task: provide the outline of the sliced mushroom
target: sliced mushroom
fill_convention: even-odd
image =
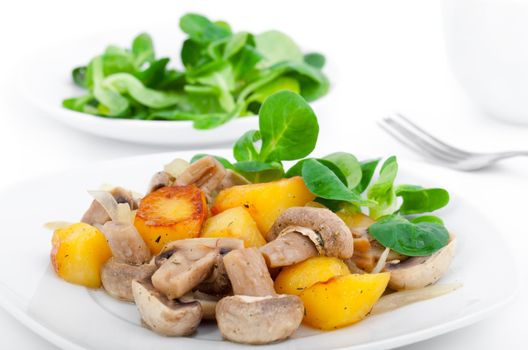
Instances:
[[[223,336],[230,341],[251,344],[264,344],[288,338],[300,326],[304,313],[304,305],[298,296],[290,295],[276,295],[271,278],[267,269],[266,264],[258,249],[253,248],[235,250],[227,254],[224,258],[224,263],[233,287],[233,292],[238,295],[225,297],[218,302],[216,309],[216,315],[218,326]]]
[[[130,223],[117,223],[113,221],[109,221],[102,225],[98,225],[98,227],[106,237],[113,255],[116,259],[122,262],[134,265],[140,265],[148,262],[151,258],[151,253],[148,247],[135,227]]]
[[[224,266],[223,260],[223,256],[232,250],[245,248],[242,240],[233,238],[196,238],[194,239],[181,240],[168,243],[156,258],[156,264],[159,266],[167,259],[178,250],[191,250],[197,246],[205,246],[215,250],[219,253],[216,257],[210,275],[196,287],[199,291],[210,294],[215,294],[219,295],[228,294],[231,290],[231,285]]]
[[[444,247],[432,255],[425,257],[411,257],[402,262],[385,264],[385,270],[391,272],[389,287],[394,290],[405,290],[423,288],[436,282],[442,277],[449,267],[452,261],[454,255],[456,244],[456,239],[452,238],[450,242]]]
[[[209,278],[212,274],[219,255],[233,249],[238,249],[243,248],[243,241],[238,239],[230,238],[196,238],[169,242],[155,259],[156,265],[160,267],[152,277],[152,282],[157,289],[164,293],[170,298],[179,298]]]
[[[103,266],[101,272],[101,279],[103,287],[107,293],[113,297],[121,300],[130,301],[134,301],[131,284],[133,280],[142,280],[151,277],[157,268],[154,264],[132,265],[121,262],[114,258],[110,258]]]
[[[168,173],[164,171],[160,171],[160,172],[155,173],[151,179],[147,192],[148,193],[150,193],[167,186],[171,186],[174,182],[175,179]]]
[[[110,220],[110,217],[106,211],[100,203],[95,200],[93,200],[90,206],[83,216],[81,221],[90,225],[94,225],[99,224],[101,225]],[[132,211],[138,209],[138,203],[131,192],[125,189],[120,187],[116,187],[110,192],[115,199],[117,203],[128,203]]]
[[[138,281],[134,280],[132,283],[132,288],[134,299],[143,321],[151,330],[162,335],[169,336],[183,336],[193,334],[201,321],[203,314],[202,306],[199,302],[195,301],[187,303],[180,303],[170,300],[156,290],[148,280]]]
[[[202,282],[196,287],[198,291],[209,294],[221,295],[225,295],[231,293],[231,284],[223,261],[223,257],[228,251],[222,249],[215,259],[212,271],[209,277]]]
[[[176,299],[184,295],[195,287],[209,276],[213,267],[218,252],[210,248],[204,247],[199,247],[202,249],[192,250],[178,250],[167,259],[152,276],[152,283],[156,289],[163,293],[170,299]]]
[[[197,301],[201,304],[203,311],[203,319],[210,320],[215,320],[215,312],[216,306],[221,297],[204,293],[197,291],[193,291],[195,292],[190,292],[179,298],[179,301],[183,303],[189,303],[187,302]]]
[[[328,209],[311,207],[294,207],[288,209],[279,216],[270,230],[267,234],[266,238],[269,243],[260,248],[262,253],[266,259],[269,267],[277,267],[290,265],[307,259],[318,254],[337,257],[343,259],[347,259],[352,257],[354,249],[352,234],[347,226],[338,216]],[[306,249],[306,244],[302,244],[292,245],[292,234],[302,235],[310,239],[316,250]],[[299,243],[308,242],[305,240],[303,241],[299,240]],[[292,251],[297,249],[297,253]]]
[[[216,190],[223,180],[226,175],[226,170],[222,164],[214,158],[210,156],[207,156],[193,163],[183,172],[176,179],[174,184],[177,186],[183,186],[191,184],[194,184],[200,188],[205,194],[209,203],[212,203]]]
[[[302,320],[304,313],[304,307],[299,297],[293,295],[265,296],[256,297],[250,296],[235,295],[226,297],[220,300],[216,308],[216,314],[219,329],[223,336],[228,340],[240,343],[253,344],[264,344],[285,339],[292,335],[298,328]]]

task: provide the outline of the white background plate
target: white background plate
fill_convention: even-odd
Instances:
[[[42,50],[34,54],[20,65],[18,83],[22,96],[41,110],[43,115],[57,120],[71,127],[96,135],[130,142],[161,145],[179,146],[184,148],[217,146],[227,144],[237,139],[246,131],[257,128],[258,119],[254,117],[237,118],[224,125],[212,130],[195,130],[190,121],[154,121],[119,119],[104,118],[70,110],[62,107],[62,101],[66,98],[85,95],[86,91],[74,85],[71,76],[71,70],[76,67],[87,64],[91,58],[103,52],[107,45],[113,44],[128,48],[138,31],[130,30],[80,39]],[[181,69],[179,52],[182,43],[185,38],[179,29],[167,25],[163,30],[149,29],[148,31],[153,38],[157,57],[171,57],[170,65]]]
[[[91,201],[85,190],[97,188],[103,183],[117,184],[139,191],[144,190],[152,174],[175,157],[189,158],[195,153],[182,152],[129,158],[92,165],[63,174],[34,180],[12,187],[0,194],[4,204],[0,225],[6,233],[0,249],[0,264],[5,267],[0,272],[0,304],[30,328],[53,343],[64,348],[89,349],[143,349],[150,348],[159,350],[179,348],[225,349],[244,346],[222,341],[214,324],[202,326],[196,336],[188,338],[171,338],[161,337],[140,326],[139,316],[132,305],[116,301],[102,293],[66,283],[55,276],[50,266],[49,257],[51,232],[45,230],[41,224],[53,220],[77,221]],[[258,348],[315,350],[336,348],[359,349],[383,349],[416,342],[475,322],[512,299],[517,289],[516,273],[510,268],[506,269],[494,262],[509,260],[508,251],[502,244],[499,234],[486,219],[464,199],[453,196],[451,204],[442,214],[449,228],[458,235],[458,250],[450,270],[440,283],[461,282],[465,287],[443,297],[411,305],[389,313],[368,318],[354,326],[330,332],[319,332],[303,326],[289,341]],[[402,162],[398,183],[412,182],[427,186],[435,185],[426,177],[433,174],[435,179],[441,178],[443,170],[429,165]],[[225,155],[228,153],[219,151],[215,154]],[[493,287],[489,284],[493,275]]]

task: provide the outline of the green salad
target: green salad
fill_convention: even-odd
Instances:
[[[317,143],[319,128],[317,118],[310,106],[302,97],[289,91],[280,91],[267,98],[262,105],[259,116],[259,130],[248,131],[237,140],[233,148],[234,164],[223,157],[212,155],[227,168],[233,170],[253,182],[266,182],[301,175],[309,191],[317,196],[316,201],[335,212],[344,211],[350,213],[367,212],[376,222],[368,228],[369,234],[385,247],[406,256],[428,256],[439,250],[448,244],[450,239],[448,231],[439,217],[428,214],[446,206],[449,201],[449,193],[443,188],[426,188],[412,184],[395,184],[398,171],[398,164],[395,155],[382,161],[378,159],[360,161],[352,154],[345,152],[337,152],[319,158],[309,157]],[[194,162],[208,155],[197,154],[190,162]],[[287,171],[285,161],[294,161]],[[377,170],[378,177],[373,182]]]
[[[86,95],[64,99],[63,106],[69,109],[102,117],[147,120],[183,120],[192,121],[195,128],[206,129],[217,127],[237,117],[258,114],[265,99],[277,91],[288,90],[299,94],[308,101],[316,100],[327,93],[329,86],[328,78],[321,71],[325,63],[325,57],[318,53],[303,53],[295,42],[285,34],[274,30],[258,34],[243,32],[234,32],[226,22],[218,21],[214,22],[199,14],[186,14],[180,18],[180,28],[187,36],[182,45],[180,56],[183,70],[173,68],[168,57],[156,57],[152,38],[146,33],[139,34],[128,49],[109,45],[103,53],[92,58],[87,65],[75,68],[72,72],[73,83],[86,90]]]

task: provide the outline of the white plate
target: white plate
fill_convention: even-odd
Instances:
[[[184,338],[161,337],[142,327],[134,305],[117,301],[98,290],[92,290],[66,283],[55,276],[49,262],[51,232],[45,230],[41,224],[51,220],[78,220],[91,201],[85,190],[97,188],[103,183],[117,184],[140,191],[144,190],[152,173],[175,157],[190,158],[193,153],[182,152],[135,157],[92,165],[63,174],[34,180],[10,188],[0,194],[3,205],[0,225],[3,234],[0,249],[0,304],[27,326],[53,343],[63,348],[86,349],[208,349],[253,348],[222,341],[214,324],[201,325],[196,336]],[[448,210],[444,210],[442,214],[451,230],[457,234],[459,240],[458,249],[451,269],[440,283],[463,282],[463,288],[443,297],[407,306],[393,312],[371,317],[353,326],[330,332],[320,332],[302,326],[290,340],[259,348],[316,350],[339,348],[356,349],[384,349],[412,343],[462,327],[478,320],[511,300],[517,289],[517,279],[514,271],[495,262],[511,260],[499,234],[489,223],[485,216],[477,211],[464,199],[454,195]],[[402,183],[410,181],[427,186],[435,184],[426,175],[434,174],[434,181],[441,178],[443,186],[449,188],[449,178],[445,170],[424,164],[400,162],[402,170],[398,181]],[[228,152],[217,151],[220,156]]]
[[[137,143],[177,146],[188,149],[192,147],[206,147],[226,145],[239,138],[245,131],[258,128],[258,118],[254,117],[237,118],[218,128],[211,130],[195,130],[190,121],[151,121],[104,118],[70,110],[62,107],[63,99],[86,94],[84,90],[74,85],[71,76],[71,70],[77,66],[84,65],[97,54],[102,53],[107,45],[114,44],[128,48],[138,31],[127,31],[122,33],[108,33],[90,38],[84,38],[55,47],[51,47],[33,54],[21,67],[18,79],[18,86],[21,94],[47,116],[81,131],[109,138]],[[184,38],[179,28],[167,26],[162,30],[148,30],[153,38],[158,57],[171,57],[171,65],[178,65],[180,48]]]

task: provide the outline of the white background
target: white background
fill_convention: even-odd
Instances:
[[[280,29],[289,34],[304,47],[316,49],[324,53],[335,69],[331,94],[322,101],[318,109],[321,125],[320,150],[345,150],[353,153],[378,155],[395,154],[401,157],[419,158],[396,143],[376,126],[376,121],[394,109],[403,112],[443,138],[462,147],[478,151],[528,148],[528,128],[503,124],[488,118],[469,101],[450,72],[446,54],[443,33],[442,2],[437,0],[281,1],[181,1],[20,1],[2,1],[0,9],[0,187],[40,174],[60,171],[73,166],[83,166],[96,161],[169,150],[165,148],[120,143],[87,135],[71,130],[48,119],[29,105],[17,93],[14,82],[23,67],[20,62],[38,48],[51,46],[92,34],[106,33],[111,43],[113,31],[130,28],[131,36],[152,26],[166,25],[168,30],[177,30],[178,19],[183,12],[193,11],[229,21],[235,29],[258,32],[267,29]],[[496,223],[514,252],[511,260],[498,262],[506,269],[511,269],[515,264],[526,269],[521,271],[521,296],[511,305],[476,325],[411,346],[405,349],[493,349],[497,348],[518,349],[528,342],[528,336],[525,328],[528,323],[528,291],[525,255],[528,244],[528,230],[523,222],[526,215],[528,192],[528,159],[514,159],[488,170],[475,173],[460,173],[459,181],[448,190],[470,199]],[[0,309],[0,349],[54,349],[52,345],[35,335]],[[511,288],[507,285],[494,285],[490,275],[489,288]],[[0,231],[0,236],[17,233]],[[477,250],[479,237],[474,237]]]

